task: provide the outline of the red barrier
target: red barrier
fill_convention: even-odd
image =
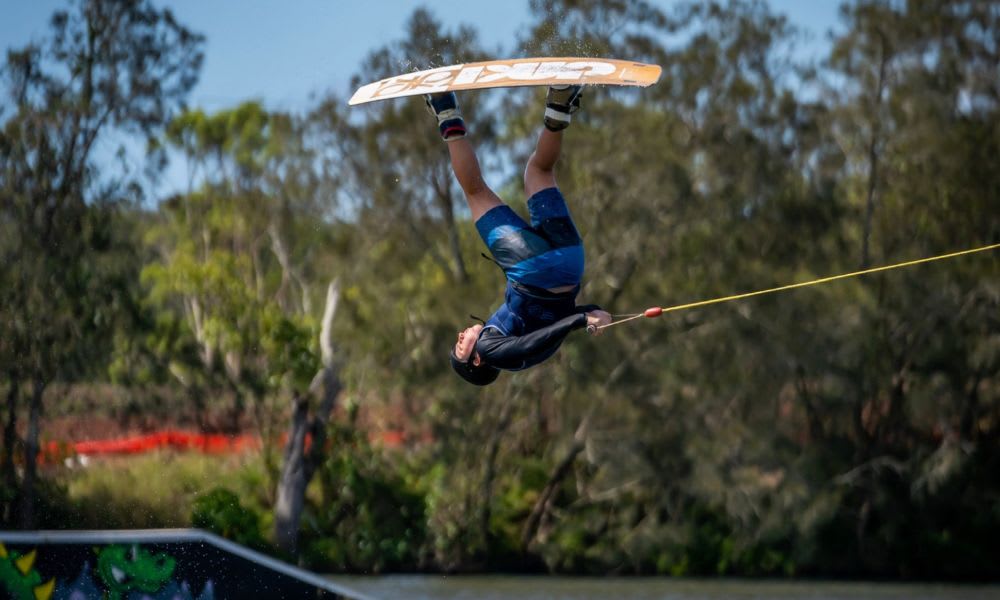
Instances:
[[[74,442],[49,442],[44,445],[39,456],[39,463],[57,463],[71,456],[134,455],[161,449],[193,450],[208,454],[240,453],[261,448],[263,440],[257,435],[232,435],[191,433],[175,430],[167,430],[148,434],[115,439]],[[372,441],[380,440],[385,446],[398,447],[405,443],[406,435],[400,431],[385,431],[372,436]],[[277,442],[283,448],[288,438],[284,433]],[[307,436],[305,442],[307,451],[311,443],[311,436]]]
[[[70,443],[49,442],[45,447],[44,454],[46,459],[56,459],[72,455],[92,455],[137,454],[160,449],[196,450],[209,454],[217,454],[246,451],[261,448],[261,441],[258,435],[240,435],[202,434],[171,430],[167,430],[149,434],[109,440],[92,440]]]

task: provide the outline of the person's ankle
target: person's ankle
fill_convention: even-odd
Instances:
[[[463,118],[458,118],[450,119],[439,123],[439,132],[443,140],[447,142],[451,142],[456,140],[466,138],[467,132]]]
[[[429,111],[434,115],[438,122],[439,133],[444,141],[451,141],[465,137],[467,132],[454,92],[446,92],[437,94],[429,94],[425,96],[425,101]]]
[[[549,87],[546,96],[546,108],[544,114],[543,123],[548,130],[555,132],[563,131],[571,123],[571,115],[579,110],[582,93],[582,87],[578,85],[563,84]]]

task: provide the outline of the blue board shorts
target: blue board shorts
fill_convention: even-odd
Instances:
[[[552,187],[539,191],[528,200],[527,205],[531,221],[530,225],[505,204],[493,208],[476,221],[477,230],[497,262],[510,280],[527,285],[543,288],[551,288],[580,284],[584,270],[584,252],[581,238],[571,218],[564,198],[558,188]]]

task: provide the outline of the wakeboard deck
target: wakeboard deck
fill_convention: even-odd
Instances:
[[[564,57],[497,60],[446,66],[395,76],[359,87],[348,103],[352,106],[374,101],[440,92],[504,87],[541,86],[564,84],[616,85],[648,87],[660,79],[661,66],[624,60]]]

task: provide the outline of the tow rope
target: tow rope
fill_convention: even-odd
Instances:
[[[827,277],[760,290],[666,307],[653,306],[639,313],[631,313],[613,316],[625,318],[597,327],[590,326],[594,329],[603,329],[622,324],[640,318],[654,318],[666,313],[743,299],[793,289],[811,286],[834,281],[873,273],[885,271],[987,251],[1000,248],[1000,243],[924,258],[851,272]]]

